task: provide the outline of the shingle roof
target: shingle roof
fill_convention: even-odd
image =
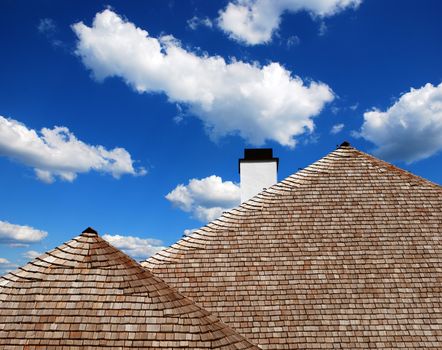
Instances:
[[[156,349],[160,348],[175,349],[257,349],[253,345],[217,319],[144,269],[133,260],[98,236],[92,229],[88,229],[78,237],[39,257],[18,270],[0,278],[0,349],[7,349],[144,349]]]
[[[144,265],[181,292],[212,312],[237,331],[265,349],[344,349],[375,348],[442,349],[442,188],[436,185],[344,144],[309,167],[294,174],[168,248],[151,257]]]

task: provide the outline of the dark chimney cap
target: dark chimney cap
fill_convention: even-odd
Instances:
[[[86,228],[83,232],[82,230],[82,233],[87,233],[91,234],[98,235],[98,232],[92,228],[90,227]]]
[[[351,147],[351,144],[347,141],[343,141],[345,142],[341,143],[340,147]]]
[[[242,162],[246,162],[250,161],[252,162],[269,161],[276,161],[277,165],[277,170],[279,166],[279,158],[277,158],[273,157],[273,149],[271,148],[247,148],[245,149],[244,150],[244,158],[239,159],[239,166]],[[239,173],[240,171],[240,165],[239,167]]]
[[[250,149],[246,148],[245,150],[244,148],[244,160],[272,160],[273,158],[273,152],[272,148],[261,148],[257,149],[257,148]]]

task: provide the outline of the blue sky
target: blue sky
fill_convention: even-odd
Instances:
[[[303,0],[267,1],[151,1],[137,2],[115,1],[36,1],[30,2],[2,0],[0,4],[0,175],[1,189],[0,214],[0,270],[6,271],[71,238],[88,226],[94,227],[114,244],[139,259],[177,240],[185,230],[199,227],[222,211],[238,204],[238,160],[245,147],[269,146],[280,159],[279,180],[324,156],[344,140],[361,149],[437,183],[442,183],[442,87],[441,2],[436,0],[414,1],[320,0],[314,3]]]

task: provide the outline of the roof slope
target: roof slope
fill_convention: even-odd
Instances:
[[[253,345],[217,319],[144,269],[133,260],[98,236],[91,228],[76,238],[41,256],[18,270],[0,278],[0,348],[5,349],[48,349],[52,348],[75,349],[162,349],[256,349]]]
[[[150,258],[143,265],[218,316],[230,326],[265,349],[384,348],[442,348],[442,188],[344,144],[315,163],[280,182],[204,227]]]

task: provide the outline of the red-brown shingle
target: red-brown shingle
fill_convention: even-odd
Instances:
[[[142,349],[257,349],[253,345],[217,319],[144,269],[133,260],[98,236],[93,230],[89,229],[74,239],[39,257],[18,270],[0,278],[0,349]]]
[[[441,187],[348,146],[342,146],[317,162],[282,181],[168,248],[148,259],[144,266],[210,311],[240,333],[265,349],[366,349],[371,348],[394,349],[442,349],[442,191]]]

